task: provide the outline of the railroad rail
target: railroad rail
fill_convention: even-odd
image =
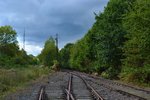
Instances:
[[[41,86],[38,94],[37,100],[48,100],[48,99],[45,92],[45,86]]]
[[[87,88],[91,93],[92,94],[94,99],[99,100],[103,100],[105,99],[101,96],[100,95],[91,85],[87,83],[85,79],[81,76],[74,73],[69,73],[76,76],[83,80],[83,81],[85,84]]]
[[[80,76],[81,79],[83,80],[87,87],[93,95],[96,100],[104,100],[94,88],[90,85]]]
[[[141,100],[148,100],[146,98],[138,96],[139,95],[136,95],[126,92],[125,91],[116,89],[111,86],[107,85],[103,83],[98,83],[89,79],[87,80],[93,83],[93,84],[102,85],[107,88],[113,91],[116,91],[122,94],[135,97],[139,98]],[[138,89],[135,90],[140,90],[145,92],[148,93],[149,93],[149,91]],[[124,84],[119,84],[115,82],[114,83],[114,84],[118,85],[122,85]],[[124,85],[124,86],[129,87],[131,86]],[[99,78],[95,77],[98,79],[101,79]],[[94,78],[93,75],[92,78]],[[113,84],[112,81],[111,84]],[[111,81],[106,81],[109,82]],[[133,88],[135,87],[130,87]],[[104,78],[104,80],[105,80],[105,79]]]
[[[144,98],[130,93],[126,92],[122,90],[118,90],[113,88],[113,87],[105,85],[106,84],[100,84],[96,82],[91,81],[93,84],[102,85],[107,88],[113,91],[115,91],[125,95],[136,97],[140,99],[141,100],[148,100]]]
[[[99,80],[104,81],[108,83],[108,82],[113,85],[114,84],[115,85],[122,86],[134,89],[135,90],[142,91],[148,94],[150,94],[150,90],[143,89],[138,87],[136,87],[129,85],[121,83],[115,82],[113,80],[113,82],[110,80],[109,80],[102,78],[99,77],[94,75],[90,75],[85,73],[82,73],[82,75],[85,75],[92,78]]]
[[[68,84],[67,89],[65,89],[65,92],[67,96],[66,95],[66,100],[75,100],[75,99],[72,94],[71,91],[72,79],[72,74],[70,74]]]
[[[104,79],[99,77],[100,78],[96,78],[89,76],[91,75],[80,73],[82,72],[73,72],[69,71],[67,72],[63,72],[59,71],[61,72],[57,72],[51,75],[43,82],[39,82],[33,85],[27,89],[21,92],[10,96],[3,100],[12,100],[15,100],[59,100],[105,100],[130,100],[150,100],[149,92],[144,92],[146,91],[136,89],[121,85],[117,86],[113,81]]]

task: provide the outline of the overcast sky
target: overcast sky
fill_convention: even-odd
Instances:
[[[22,40],[24,29],[25,27],[26,39],[26,50],[28,54],[31,54],[36,55],[41,52],[42,49],[45,41],[49,36],[51,36],[55,37],[55,34],[58,33],[59,35],[59,46],[60,50],[66,43],[73,42],[83,37],[92,26],[95,21],[95,17],[93,12],[99,13],[103,11],[105,5],[106,7],[108,0],[0,0],[0,26],[5,25],[11,25],[16,31],[18,35],[18,39],[19,43],[21,49],[22,47]]]

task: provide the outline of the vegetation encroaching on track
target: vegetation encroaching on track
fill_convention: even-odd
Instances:
[[[93,26],[83,38],[79,40],[74,44],[67,44],[60,52],[60,58],[61,64],[64,68],[68,68],[88,72],[98,72],[102,76],[106,78],[114,79],[118,78],[124,81],[128,82],[132,82],[136,83],[150,86],[150,30],[150,0],[110,0],[107,6],[103,12],[99,14],[95,14],[96,21]]]
[[[60,63],[62,68],[74,69],[77,70],[91,73],[96,72],[100,75],[106,78],[114,79],[118,78],[127,82],[134,82],[139,84],[143,84],[150,87],[150,25],[150,0],[110,0],[107,6],[101,14],[95,14],[96,21],[91,29],[87,33],[84,37],[73,44],[71,43],[67,44],[64,48],[60,50],[58,55],[58,49],[55,44],[55,40],[51,37],[46,41],[43,49],[41,53],[36,57],[32,55],[28,55],[24,49],[20,50],[17,39],[17,34],[15,30],[10,26],[1,26],[0,29],[0,90],[0,94],[5,93],[11,90],[12,91],[17,87],[44,74],[48,74],[49,70],[48,68],[34,67],[26,67],[30,65],[33,66],[38,65],[36,66],[42,65],[50,67],[53,66],[54,70],[58,68]]]
[[[39,77],[40,77],[49,73],[49,69],[45,67],[46,68],[39,67],[39,62],[38,58],[33,56],[34,55],[28,55],[24,49],[20,50],[18,44],[17,38],[17,34],[15,30],[10,26],[1,26],[0,29],[0,98],[4,95],[11,91],[13,91],[13,92],[19,88],[23,86],[28,82],[34,80]],[[32,67],[29,67],[30,66]]]
[[[53,38],[50,38],[46,41],[45,46],[41,53],[38,57],[36,57],[32,55],[28,55],[24,49],[21,49],[20,51],[17,39],[17,34],[15,30],[10,26],[0,26],[0,98],[10,92],[13,92],[19,88],[24,86],[31,81],[48,74],[49,72],[50,74],[50,66],[52,66],[54,62],[54,64],[53,68],[56,69],[55,67],[59,66],[58,65],[58,61],[56,61],[56,48],[55,43]],[[40,66],[42,67],[39,67]]]
[[[25,85],[31,81],[35,80],[40,77],[42,77],[49,74],[50,72],[49,68],[45,67],[31,66],[30,67],[22,68],[5,69],[0,69],[0,98],[3,98],[1,97],[9,93],[10,92],[14,92],[18,89],[25,86]]]

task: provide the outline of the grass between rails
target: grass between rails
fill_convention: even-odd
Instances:
[[[31,81],[32,81],[38,78],[49,74],[50,73],[50,69],[46,67],[31,66],[26,68],[22,68],[6,69],[2,69],[1,67],[0,72],[0,99],[2,98],[9,93],[14,92],[21,88],[22,88],[28,83]]]

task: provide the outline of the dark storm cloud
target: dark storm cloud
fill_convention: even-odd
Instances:
[[[97,13],[103,10],[104,6],[107,4],[108,0],[0,0],[0,25],[9,25],[13,26],[16,31],[17,31],[19,40],[21,43],[24,26],[26,30],[26,37],[27,45],[36,45],[40,47],[42,47],[44,42],[49,36],[53,36],[53,38],[57,32],[59,34],[59,38],[60,48],[61,48],[68,42],[73,42],[78,39],[85,34],[92,25],[94,22],[94,16],[93,12]]]

